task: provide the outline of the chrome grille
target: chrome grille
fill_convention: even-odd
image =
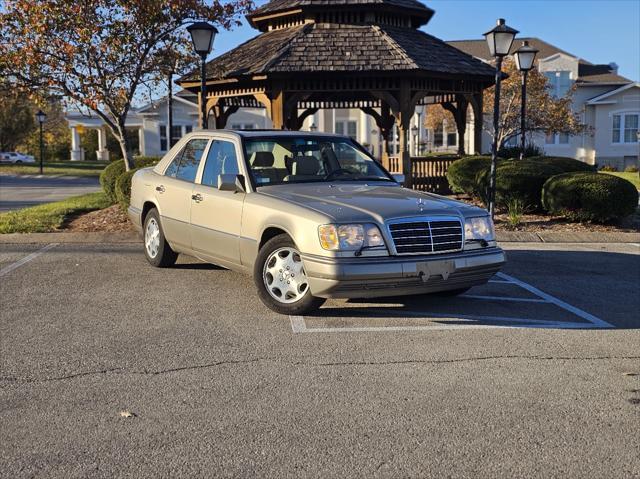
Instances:
[[[400,255],[416,254],[430,254],[461,250],[463,246],[463,238],[462,223],[457,219],[420,219],[390,223],[388,227],[395,246],[396,253]]]

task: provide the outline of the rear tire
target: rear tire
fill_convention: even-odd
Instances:
[[[267,241],[260,250],[254,266],[254,281],[261,301],[269,308],[278,313],[288,315],[303,315],[317,310],[326,300],[322,298],[314,297],[310,291],[307,277],[298,250],[291,238],[285,234],[281,234]]]
[[[178,254],[172,250],[165,237],[160,221],[160,216],[156,208],[152,208],[145,217],[143,233],[145,255],[150,264],[156,267],[169,267],[175,264]]]

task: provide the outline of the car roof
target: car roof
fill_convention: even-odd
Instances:
[[[320,132],[296,131],[279,130],[271,129],[236,130],[228,129],[220,129],[218,130],[197,130],[192,132],[191,135],[198,135],[209,134],[213,135],[226,134],[236,136],[243,138],[253,138],[294,137],[298,136],[325,138],[330,137],[343,139],[348,137],[344,135],[340,135]]]

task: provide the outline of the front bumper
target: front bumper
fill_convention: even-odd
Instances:
[[[326,298],[363,298],[410,295],[460,289],[466,288],[486,283],[502,266],[507,261],[504,253],[499,247],[490,247],[485,249],[432,256],[401,256],[358,258],[332,258],[309,255],[302,256],[309,282],[309,286],[313,295]]]

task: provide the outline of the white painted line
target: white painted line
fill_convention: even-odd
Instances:
[[[577,316],[601,328],[614,328],[614,326],[591,314],[569,304],[555,297],[540,290],[529,284],[500,272],[496,274],[502,278],[511,282],[561,308],[572,313]]]
[[[4,276],[23,265],[33,260],[47,251],[53,248],[60,243],[50,243],[42,248],[15,262],[1,269],[0,270],[0,277]]]
[[[547,300],[538,298],[528,298],[506,297],[499,296],[479,295],[470,295],[465,294],[458,297],[461,298],[465,298],[487,300],[506,301],[521,302],[544,303],[550,303]]]
[[[490,283],[507,284],[514,284],[509,281],[501,280],[499,280],[492,279],[487,282]]]
[[[532,320],[517,318],[492,317],[488,316],[478,317],[455,315],[441,315],[440,318],[445,318],[457,321],[469,322],[470,324],[453,324],[449,325],[438,323],[431,326],[391,326],[369,327],[335,327],[307,328],[304,318],[300,316],[290,316],[290,320],[293,333],[342,333],[365,332],[395,332],[436,331],[478,329],[534,328],[539,329],[584,329],[586,324],[572,322],[554,321]],[[517,324],[503,324],[489,325],[471,324],[474,321],[485,319],[497,322],[509,322]],[[430,318],[424,319],[434,319],[439,316],[431,313],[425,313],[430,314]]]

